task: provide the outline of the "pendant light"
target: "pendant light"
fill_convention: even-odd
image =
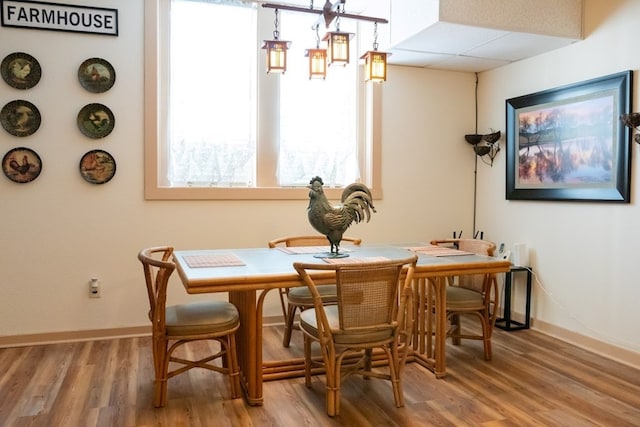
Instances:
[[[283,41],[279,40],[279,28],[278,9],[275,9],[274,29],[273,34],[274,40],[264,40],[264,44],[261,48],[266,49],[267,73],[271,72],[284,74],[286,70],[287,60],[287,49],[291,46],[291,41]]]
[[[307,49],[305,52],[305,56],[309,57],[309,79],[325,79],[326,75],[327,59],[327,50],[319,47],[320,40],[319,35],[319,23],[314,26],[316,34],[316,48]]]
[[[326,33],[323,40],[328,42],[328,65],[338,65],[345,66],[349,63],[350,51],[350,40],[353,38],[354,34],[340,31],[340,11],[345,9],[343,5],[338,11],[336,21],[336,31]]]
[[[385,81],[386,81],[387,71],[387,59],[388,53],[378,51],[378,46],[377,39],[378,35],[377,28],[377,21],[374,24],[374,35],[373,50],[367,52],[360,58],[365,60],[365,81],[370,81],[379,83]]]

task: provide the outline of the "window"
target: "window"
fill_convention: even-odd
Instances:
[[[234,0],[156,0],[145,4],[145,66],[147,70],[145,93],[145,194],[147,199],[295,199],[307,197],[306,186],[313,175],[322,175],[326,186],[341,187],[355,181],[366,182],[377,195],[379,177],[374,168],[377,150],[374,135],[366,122],[372,122],[372,103],[374,90],[363,83],[356,49],[352,50],[351,64],[346,67],[329,68],[326,81],[309,80],[304,50],[316,45],[316,34],[311,27],[316,18],[311,14],[279,11],[280,39],[292,41],[286,75],[266,74],[261,40],[273,38],[274,11],[249,2]],[[357,21],[342,21],[340,30],[357,32]]]

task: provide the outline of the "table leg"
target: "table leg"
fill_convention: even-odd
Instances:
[[[526,292],[525,323],[525,329],[529,329],[530,325],[531,300],[532,284],[532,272],[530,268],[527,271]]]
[[[446,339],[447,327],[446,304],[446,297],[447,277],[436,277],[437,283],[435,287],[435,308],[436,321],[435,344],[435,372],[436,378],[443,378],[446,374]]]
[[[437,379],[446,376],[446,295],[447,277],[442,278],[426,279],[421,278],[416,281],[418,306],[420,311],[416,317],[418,324],[414,345],[414,360],[433,371]]]
[[[237,333],[238,353],[237,351],[241,375],[241,382],[246,399],[249,405],[255,406],[262,405],[263,401],[262,378],[262,324],[261,305],[256,304],[256,291],[231,291],[229,294],[229,301],[237,307],[240,318],[240,327]]]
[[[426,278],[414,279],[414,299],[417,303],[415,305],[416,313],[414,316],[415,322],[417,322],[417,327],[414,328],[415,333],[414,338],[414,343],[413,348],[421,354],[427,354],[427,346],[430,341],[427,340],[427,334],[431,332],[427,325],[427,324],[431,319],[429,315],[426,287]]]
[[[511,303],[512,295],[511,297],[512,281],[512,272],[507,272],[505,275],[504,298],[504,302],[503,317],[505,324],[505,330],[509,331],[511,328]]]

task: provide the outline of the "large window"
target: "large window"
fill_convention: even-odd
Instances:
[[[286,75],[266,74],[261,40],[273,38],[274,10],[260,7],[254,3],[235,0],[154,0],[146,3],[145,56],[146,77],[145,194],[148,199],[239,199],[307,198],[305,186],[314,175],[322,176],[327,186],[339,188],[355,181],[362,181],[373,187],[375,194],[378,180],[374,170],[376,146],[371,127],[372,105],[371,87],[366,97],[356,48],[352,50],[350,66],[329,68],[326,80],[309,80],[304,50],[316,45],[316,34],[311,28],[317,16],[280,10],[278,20],[281,40],[292,40]],[[341,30],[357,33],[359,24],[353,20],[341,23]]]

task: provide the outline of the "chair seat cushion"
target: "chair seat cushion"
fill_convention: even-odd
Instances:
[[[223,301],[201,301],[190,303],[170,306],[166,308],[166,328],[168,336],[177,336],[221,333],[235,328],[239,323],[239,315],[237,309],[233,304]]]
[[[390,340],[393,336],[393,329],[389,328],[381,329],[380,330],[342,333],[333,334],[336,345],[347,345],[371,342],[377,342],[386,340]],[[319,338],[319,334],[315,309],[309,309],[300,313],[300,328],[307,333],[317,339]],[[330,328],[334,331],[339,330],[339,314],[337,305],[329,305],[324,308]]]
[[[313,301],[311,293],[307,286],[301,286],[299,287],[291,288],[287,296],[287,301],[292,304],[303,306],[313,306]],[[335,285],[321,285],[316,287],[324,303],[337,303],[337,289]]]
[[[446,288],[447,308],[453,310],[471,310],[482,309],[484,305],[483,295],[481,293],[468,289],[456,286],[449,286]]]

